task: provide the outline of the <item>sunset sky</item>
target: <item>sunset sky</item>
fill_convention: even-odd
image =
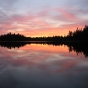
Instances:
[[[88,24],[88,0],[0,0],[0,34],[8,33],[10,32],[14,33],[18,33],[22,34],[26,36],[46,36],[63,35],[67,34],[70,29],[71,30],[73,31],[76,30],[77,26],[79,28],[83,28],[84,26]]]

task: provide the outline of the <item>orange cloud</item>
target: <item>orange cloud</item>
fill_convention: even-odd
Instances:
[[[61,35],[63,36],[68,34],[69,30],[74,31],[78,28],[76,27],[83,28],[83,25],[74,25],[68,24],[70,25],[63,25],[57,28],[44,28],[42,29],[43,28],[39,29],[28,30],[28,29],[23,31],[19,31],[20,33],[25,35],[28,36],[36,37],[36,36],[40,37],[38,36],[60,36],[58,35],[62,36]]]
[[[8,30],[3,29],[2,32],[2,33],[6,32],[10,32],[11,31],[13,33],[18,33],[22,34],[26,36],[36,37],[37,36],[56,36],[63,35],[61,36],[67,35],[69,30],[73,31],[76,30],[77,27],[81,27],[80,28],[83,26],[79,26],[75,25],[77,26],[73,25],[64,25],[62,26],[57,28],[53,28],[47,27],[49,28],[45,28],[41,29],[43,28],[35,29],[37,28],[33,29],[27,29],[29,28],[25,29],[27,27],[23,28],[25,27],[22,28],[22,27],[17,28],[17,27],[12,27],[9,29],[8,27]],[[12,28],[16,28],[15,30]],[[12,31],[12,29],[13,29],[13,30]]]

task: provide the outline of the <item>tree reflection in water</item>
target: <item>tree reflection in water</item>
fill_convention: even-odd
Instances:
[[[27,44],[38,44],[47,45],[45,44],[49,45],[58,46],[66,45],[68,48],[69,52],[73,52],[72,51],[76,52],[77,55],[82,54],[86,57],[88,56],[88,43],[81,42],[77,43],[79,42],[61,42],[63,43],[59,42],[0,42],[0,46],[3,47],[7,47],[9,49],[15,48],[13,49],[18,48],[25,46]]]

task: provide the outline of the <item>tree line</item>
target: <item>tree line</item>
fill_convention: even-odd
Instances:
[[[24,41],[26,37],[25,36],[18,33],[19,34],[14,34],[16,33],[12,34],[10,31],[10,33],[4,34],[0,36],[0,41]]]
[[[76,31],[72,32],[73,31],[69,31],[68,35],[65,37],[67,40],[74,41],[88,41],[88,26],[87,25],[82,29],[83,28],[79,29],[77,27]]]
[[[77,28],[74,32],[70,31],[69,31],[67,36],[57,36],[43,37],[27,37],[18,33],[19,34],[14,34],[16,33],[12,34],[11,32],[6,34],[0,35],[0,41],[47,41],[60,42],[68,42],[73,41],[73,42],[77,41],[78,42],[82,41],[83,42],[87,42],[88,40],[88,26],[87,25],[82,29]]]

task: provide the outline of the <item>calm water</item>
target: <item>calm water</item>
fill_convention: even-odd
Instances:
[[[69,53],[68,47],[66,46],[60,46],[46,45],[30,44],[32,45],[27,45],[18,49],[18,48],[13,49],[3,48],[5,47],[0,47],[0,88],[88,88],[88,58],[85,58],[85,56],[80,54],[77,56],[78,55],[74,52],[73,51]]]

